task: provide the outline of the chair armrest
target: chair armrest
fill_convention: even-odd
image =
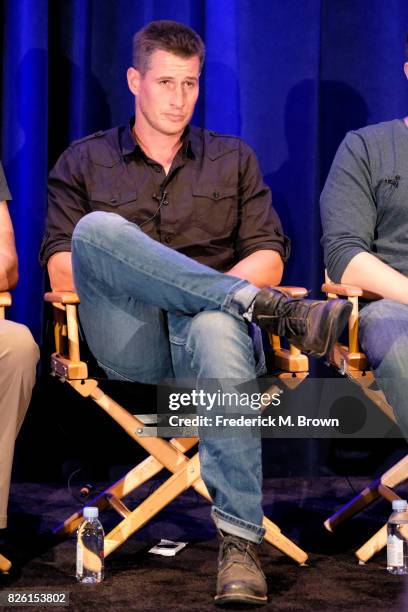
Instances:
[[[2,321],[5,317],[5,308],[11,305],[12,301],[11,293],[7,292],[0,292],[0,318]]]
[[[53,291],[45,293],[44,298],[46,302],[58,303],[66,305],[70,305],[79,304],[80,302],[79,296],[75,292],[63,291]]]
[[[0,292],[0,306],[2,307],[6,307],[11,306],[12,300],[11,294],[8,292]]]
[[[289,296],[295,298],[302,298],[307,296],[308,294],[308,290],[302,287],[292,286],[279,286],[275,288],[285,293]]]
[[[345,297],[363,297],[363,291],[360,287],[338,283],[323,283],[321,288],[322,292],[326,293],[330,293],[338,295]]]
[[[381,299],[380,295],[364,290],[358,286],[339,283],[326,282],[322,284],[321,291],[327,294],[335,294],[339,296],[346,297],[360,297],[369,300],[376,300]]]

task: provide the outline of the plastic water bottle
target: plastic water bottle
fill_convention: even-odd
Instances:
[[[393,512],[388,520],[387,531],[387,569],[390,573],[399,575],[408,574],[408,521],[407,500],[394,500],[392,503]]]
[[[104,530],[98,518],[98,507],[85,507],[83,511],[84,520],[80,526],[77,533],[76,575],[77,580],[82,583],[89,584],[94,584],[102,581],[104,576]]]

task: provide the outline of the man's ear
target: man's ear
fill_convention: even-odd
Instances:
[[[129,67],[127,71],[127,80],[129,89],[134,96],[138,95],[140,86],[141,75],[139,71],[133,67]]]
[[[408,62],[405,62],[404,65],[404,71],[407,78],[408,78]]]

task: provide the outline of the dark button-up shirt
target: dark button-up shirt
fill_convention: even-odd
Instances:
[[[11,196],[6,180],[1,162],[0,163],[0,201],[7,201],[11,200]]]
[[[134,139],[131,121],[128,125],[101,132],[75,142],[62,154],[49,176],[49,200],[46,230],[39,258],[44,266],[53,253],[71,250],[71,237],[76,224],[82,216],[93,211],[114,212],[135,223],[152,238],[202,263],[221,271],[226,271],[240,260],[258,250],[267,249],[277,250],[285,261],[289,254],[289,241],[283,234],[279,219],[271,204],[271,193],[263,181],[256,158],[249,146],[236,137],[224,136],[194,127],[187,128],[182,145],[166,175],[162,166],[146,156]]]

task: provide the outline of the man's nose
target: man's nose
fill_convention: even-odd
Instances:
[[[172,93],[171,101],[172,105],[178,108],[182,108],[184,103],[184,93],[183,89],[181,85],[175,87]]]

